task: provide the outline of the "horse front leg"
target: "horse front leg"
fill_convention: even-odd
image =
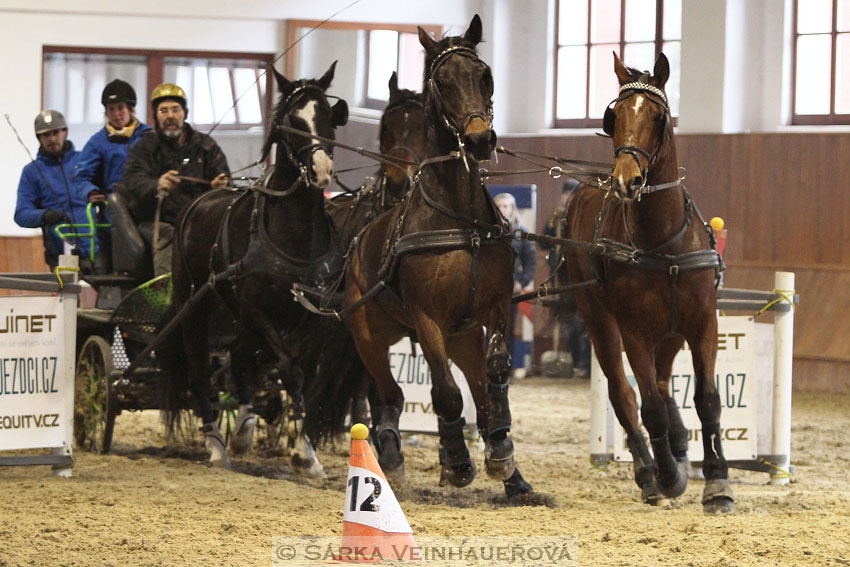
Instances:
[[[470,388],[476,407],[478,428],[486,443],[485,456],[486,471],[491,475],[491,471],[501,471],[500,467],[496,466],[491,462],[492,452],[488,426],[489,422],[491,400],[490,395],[490,381],[486,372],[486,365],[485,338],[483,329],[477,327],[461,335],[452,336],[447,345],[449,357],[462,371]],[[505,493],[508,498],[513,498],[533,491],[532,487],[522,476],[518,468],[514,464],[514,471],[506,478],[503,473],[495,475],[497,479],[503,482]]]
[[[672,452],[668,433],[670,425],[666,398],[659,390],[656,378],[656,371],[653,356],[653,350],[644,338],[637,333],[622,332],[623,340],[626,352],[639,387],[642,401],[641,412],[642,421],[649,435],[656,466],[656,482],[659,490],[667,498],[679,497],[686,490],[688,479],[688,466],[684,463],[677,462]]]
[[[456,384],[449,368],[445,331],[432,319],[422,312],[418,312],[414,318],[416,322],[416,332],[425,358],[430,368],[432,384],[431,395],[435,411],[438,417],[438,429],[440,440],[440,460],[442,467],[441,472],[440,485],[450,484],[457,487],[468,486],[474,479],[476,470],[466,445],[463,428],[466,420],[462,417],[463,399],[459,388]]]
[[[705,482],[702,501],[705,514],[726,514],[734,511],[734,494],[728,480],[728,466],[722,450],[720,425],[721,403],[714,379],[714,370],[717,346],[716,340],[717,332],[716,316],[712,313],[706,318],[708,329],[690,343],[696,380],[694,402],[702,427],[702,437],[704,454],[703,461],[703,471]]]
[[[396,326],[371,304],[367,304],[354,312],[345,320],[345,324],[354,339],[361,361],[371,376],[375,391],[370,393],[370,405],[373,428],[372,432],[380,466],[394,487],[403,486],[405,479],[404,464],[399,427],[399,423],[404,401],[403,393],[392,373],[388,353],[394,337],[381,333],[380,329]],[[350,301],[346,298],[346,305],[353,303],[359,299],[359,291],[354,285],[347,292],[355,295]]]
[[[632,455],[635,481],[641,490],[641,500],[651,505],[657,505],[664,501],[655,484],[655,464],[639,425],[637,403],[635,393],[627,381],[622,364],[622,342],[617,325],[612,316],[605,310],[597,309],[585,317],[592,322],[588,328],[592,344],[601,368],[608,381],[609,399],[618,421],[626,432],[628,449]]]

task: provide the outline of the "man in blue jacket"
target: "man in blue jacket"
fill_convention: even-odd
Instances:
[[[92,136],[83,148],[74,178],[81,198],[85,202],[94,194],[107,195],[113,191],[115,183],[121,179],[130,150],[150,126],[138,121],[135,116],[135,108],[137,101],[136,92],[130,84],[120,79],[115,79],[104,87],[101,101],[104,107],[107,120],[106,125]]]
[[[70,222],[81,222],[85,220],[84,204],[73,194],[72,175],[80,155],[68,139],[67,124],[63,115],[56,110],[44,110],[35,117],[35,133],[40,145],[36,159],[24,167],[19,184],[14,219],[19,226],[30,228],[42,228],[45,250],[45,260],[51,271],[57,266],[59,256],[64,250],[63,240],[53,231],[54,225]],[[88,254],[88,242],[78,241],[79,254]]]

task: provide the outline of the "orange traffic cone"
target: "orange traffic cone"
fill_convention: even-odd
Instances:
[[[355,424],[351,429],[350,462],[344,509],[342,543],[337,561],[360,563],[405,560],[422,561],[421,551],[415,541],[409,524],[386,478],[374,456],[368,441],[368,428],[362,424]]]

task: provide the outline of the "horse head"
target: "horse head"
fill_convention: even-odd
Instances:
[[[480,60],[475,48],[481,40],[482,26],[479,16],[475,15],[463,36],[446,37],[438,41],[432,40],[422,27],[418,28],[420,42],[426,52],[425,71],[426,100],[434,106],[443,125],[477,160],[487,160],[496,146],[497,137],[492,127],[492,98],[494,85],[490,67]]]
[[[424,113],[423,98],[421,94],[411,90],[398,88],[397,75],[394,71],[389,81],[390,98],[380,120],[380,150],[382,154],[413,162],[421,162],[424,150]],[[386,169],[387,176],[395,185],[401,185],[406,181],[407,177],[417,166],[411,165],[405,169],[388,165]]]
[[[333,79],[336,63],[335,61],[323,76],[317,80],[309,79],[290,81],[273,68],[280,95],[274,114],[273,122],[275,126],[265,143],[263,151],[264,158],[269,154],[273,143],[277,143],[277,167],[287,163],[299,169],[311,186],[322,189],[328,186],[333,176],[333,146],[310,135],[314,135],[331,140],[335,139],[334,129],[347,123],[348,115],[347,103],[340,98],[333,106],[329,103],[326,92]],[[302,135],[282,130],[280,125],[296,129],[307,134]]]
[[[620,85],[618,97],[606,109],[603,120],[603,130],[613,138],[615,162],[612,177],[613,188],[619,197],[627,201],[638,198],[647,183],[647,177],[661,154],[666,150],[667,142],[671,140],[672,125],[667,97],[664,88],[669,76],[669,64],[665,55],[660,53],[655,63],[653,74],[626,67],[614,52],[615,71]]]

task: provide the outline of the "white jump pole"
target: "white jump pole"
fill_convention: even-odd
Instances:
[[[783,301],[783,308],[774,312],[774,370],[772,432],[772,458],[777,469],[770,473],[771,485],[784,485],[790,481],[791,427],[792,377],[793,347],[793,325],[794,319],[793,296],[795,292],[795,274],[791,272],[776,272],[775,277],[775,291],[791,299],[790,301]]]
[[[590,443],[591,463],[599,473],[604,476],[607,469],[608,456],[609,452],[607,444],[607,416],[608,388],[607,379],[602,371],[595,353],[591,357],[590,390],[591,415],[590,422]]]

